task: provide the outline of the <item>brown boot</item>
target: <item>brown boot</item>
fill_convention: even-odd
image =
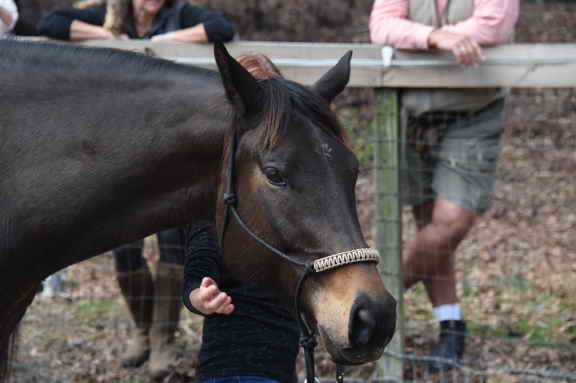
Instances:
[[[174,344],[174,335],[178,325],[181,307],[181,295],[183,272],[183,267],[178,265],[164,263],[160,262],[157,268],[154,312],[153,323],[150,331],[151,351],[149,370],[152,379],[157,380],[161,380],[172,372],[177,355]]]
[[[151,327],[154,302],[154,283],[150,271],[145,263],[144,266],[138,270],[124,273],[118,273],[117,278],[119,286],[134,324],[134,328],[126,350],[121,360],[122,367],[137,367],[141,365],[149,358],[150,350],[149,332]]]

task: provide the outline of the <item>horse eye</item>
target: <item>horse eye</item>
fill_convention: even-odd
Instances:
[[[277,168],[270,167],[266,167],[265,169],[264,167],[264,173],[268,180],[272,185],[277,186],[283,187],[287,185],[287,183],[280,172]]]

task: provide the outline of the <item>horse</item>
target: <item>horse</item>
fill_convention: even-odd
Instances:
[[[218,192],[234,181],[238,212],[256,234],[295,260],[306,261],[367,247],[358,222],[354,190],[359,162],[346,144],[344,131],[328,105],[346,86],[350,73],[349,53],[309,88],[279,77],[258,81],[231,57],[222,44],[214,44],[218,72],[119,50],[5,40],[0,42],[0,113],[0,209],[0,344],[1,382],[6,382],[14,332],[44,278],[60,269],[161,230],[200,221],[222,222],[225,208]],[[393,335],[396,318],[396,302],[386,288],[373,261],[348,265],[308,277],[302,287],[301,308],[323,339],[334,362],[344,364],[358,364],[377,359]],[[218,226],[223,235],[225,265],[241,280],[257,279],[268,288],[275,289],[289,301],[294,297],[300,269],[248,238],[236,220]],[[235,171],[232,178],[222,157],[235,160]]]

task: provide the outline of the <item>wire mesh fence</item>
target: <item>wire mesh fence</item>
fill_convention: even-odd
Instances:
[[[385,356],[403,361],[404,380],[416,382],[436,381],[441,382],[576,382],[576,321],[574,240],[576,191],[573,180],[576,168],[576,131],[572,129],[576,120],[576,94],[573,89],[552,90],[514,90],[507,97],[505,112],[505,127],[496,176],[495,192],[492,205],[458,248],[456,259],[458,289],[464,315],[468,323],[467,350],[462,361],[449,371],[432,374],[427,367],[430,347],[436,340],[438,331],[424,287],[416,286],[405,294],[405,349],[403,353],[386,352]],[[42,381],[92,382],[137,381],[146,377],[146,370],[121,370],[118,360],[130,336],[131,323],[117,287],[112,259],[108,254],[72,267],[66,272],[66,295],[35,301],[24,321],[21,352],[16,372],[20,382]],[[181,353],[176,371],[184,378],[173,377],[171,381],[188,381],[193,376],[195,356],[200,344],[201,320],[185,312],[178,326],[178,343]],[[373,218],[373,184],[371,174],[375,169],[367,165],[358,184],[359,208],[366,234],[370,235]],[[347,379],[351,381],[377,381],[380,375],[374,364],[347,370]],[[332,380],[334,367],[327,353],[320,351],[317,362],[320,375],[324,380]],[[404,247],[414,238],[414,223],[409,211],[404,208],[402,219]],[[360,156],[369,165],[374,141],[369,137],[358,138]],[[149,262],[153,271],[157,255],[156,243],[150,240],[147,247]]]
[[[458,288],[464,314],[470,329],[467,339],[467,351],[462,362],[449,372],[431,374],[427,368],[428,353],[437,336],[437,327],[424,289],[418,285],[405,295],[405,326],[406,348],[403,354],[386,353],[393,358],[400,358],[404,363],[404,376],[407,381],[493,381],[497,382],[576,381],[576,343],[574,235],[576,191],[572,181],[576,168],[574,122],[576,118],[574,93],[570,90],[516,91],[507,97],[506,126],[499,163],[493,204],[458,249],[456,257]],[[71,267],[66,276],[66,296],[36,301],[24,321],[19,374],[37,376],[66,377],[70,382],[89,381],[119,381],[117,376],[129,377],[140,373],[128,370],[118,375],[118,359],[129,337],[130,321],[116,286],[111,256],[103,256],[84,264]],[[193,369],[194,352],[199,348],[200,320],[185,314],[179,325],[178,338],[183,351],[180,368],[190,373]],[[347,371],[350,379],[378,379],[373,365]],[[324,379],[332,379],[332,365],[327,354],[320,352],[318,366]],[[404,243],[408,244],[414,235],[412,217],[404,210]],[[373,186],[367,175],[360,180],[359,196],[370,197]],[[371,209],[363,206],[364,215]]]
[[[575,265],[573,232],[575,224],[572,206],[576,190],[571,177],[576,167],[575,134],[571,128],[576,120],[575,93],[573,89],[540,89],[536,90],[513,90],[506,96],[500,154],[495,174],[495,188],[491,205],[457,249],[455,257],[458,287],[465,319],[468,323],[467,350],[462,361],[446,372],[432,374],[428,367],[430,359],[429,351],[437,340],[438,328],[424,287],[416,285],[406,293],[404,305],[405,353],[389,351],[385,354],[404,363],[404,379],[411,381],[571,381],[576,380],[575,303],[573,298]],[[445,138],[447,124],[462,125],[455,114],[442,115],[432,114],[425,123],[440,125],[440,132],[408,132],[400,146],[414,145],[419,154],[436,160],[434,164],[447,160],[442,146],[434,146]],[[405,208],[402,215],[403,249],[407,252],[417,233],[413,215]],[[477,158],[476,149],[455,138],[456,153],[464,159]],[[431,191],[419,184],[414,196],[402,188],[403,198],[421,198]],[[427,171],[408,167],[402,171],[417,173]],[[387,171],[386,164],[378,163],[376,171]],[[383,118],[399,118],[392,114]],[[452,189],[443,189],[450,196]],[[494,150],[489,148],[488,154],[494,154]],[[471,194],[465,198],[478,198]]]

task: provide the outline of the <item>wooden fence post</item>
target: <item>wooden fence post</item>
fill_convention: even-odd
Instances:
[[[387,287],[398,302],[396,334],[387,348],[387,352],[392,355],[385,355],[378,363],[378,376],[386,382],[403,382],[403,360],[398,356],[404,354],[403,303],[403,291],[401,273],[402,240],[401,235],[401,209],[399,196],[400,190],[400,126],[399,91],[396,89],[376,88],[376,110],[373,126],[376,141],[375,150],[375,190],[376,206],[375,239],[376,245],[382,256],[380,271]]]

